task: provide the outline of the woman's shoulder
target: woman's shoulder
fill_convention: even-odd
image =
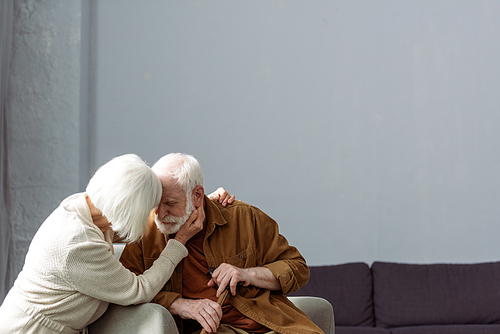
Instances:
[[[63,200],[60,205],[46,220],[39,229],[39,234],[43,235],[43,239],[49,238],[53,240],[54,244],[58,245],[63,253],[73,248],[78,248],[82,242],[94,242],[104,241],[104,236],[100,230],[93,224],[86,202],[84,193],[78,193],[70,196]]]
[[[84,193],[76,193],[69,196],[62,200],[59,207],[67,211],[80,211],[84,209],[85,209],[86,203],[86,194]]]

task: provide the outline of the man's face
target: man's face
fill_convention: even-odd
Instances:
[[[176,182],[170,178],[166,177],[160,177],[162,184],[163,191],[162,192],[162,197],[155,216],[155,222],[158,228],[162,233],[167,235],[169,234],[176,233],[188,219],[195,209],[191,196],[186,196],[186,194]]]

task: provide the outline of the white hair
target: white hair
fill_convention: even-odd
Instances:
[[[87,185],[86,192],[94,206],[103,214],[111,224],[114,231],[128,242],[138,241],[146,232],[148,219],[152,209],[158,205],[161,198],[162,188],[160,180],[141,158],[134,154],[127,154],[112,159],[98,169]]]
[[[181,153],[172,153],[162,157],[153,165],[152,170],[158,175],[164,175],[164,174],[172,176],[177,183],[183,190],[189,198],[192,191],[198,186],[204,186],[204,176],[200,164],[193,156]]]

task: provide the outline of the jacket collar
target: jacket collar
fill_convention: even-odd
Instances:
[[[215,229],[216,225],[219,226],[224,226],[227,222],[220,210],[222,207],[220,204],[212,201],[205,195],[205,220],[207,225],[205,235],[205,239],[212,234]]]
[[[205,195],[205,210],[206,222],[208,226],[208,229],[211,230],[211,226],[216,226],[214,225],[222,226],[226,224],[227,224],[227,222],[220,210],[223,207],[218,203],[216,203],[212,201]]]

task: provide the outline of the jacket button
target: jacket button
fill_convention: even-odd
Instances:
[[[176,271],[177,273],[181,273],[181,268],[177,268]]]
[[[241,259],[243,259],[243,254],[240,254],[239,257]]]

